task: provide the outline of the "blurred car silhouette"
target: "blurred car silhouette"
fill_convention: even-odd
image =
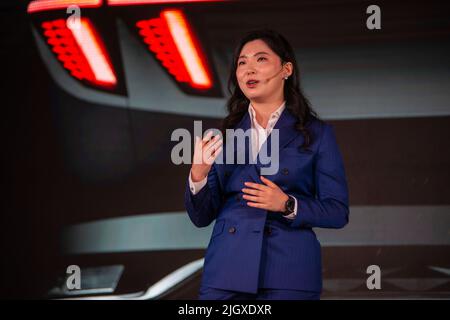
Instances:
[[[423,11],[422,25],[415,23],[414,13],[422,10],[421,3],[412,2],[406,14],[402,2],[392,1],[378,4],[389,14],[383,22],[384,29],[372,34],[365,27],[365,4],[357,1],[317,1],[103,0],[36,0],[29,3],[28,10],[34,39],[49,73],[57,86],[51,100],[67,165],[74,174],[94,191],[92,203],[107,185],[126,185],[130,192],[123,195],[130,206],[120,213],[100,211],[88,214],[68,209],[67,225],[62,226],[62,256],[59,276],[64,274],[66,265],[75,264],[88,268],[123,265],[124,270],[119,282],[110,293],[53,291],[53,297],[104,299],[195,299],[197,294],[204,251],[212,228],[198,230],[191,225],[182,207],[182,194],[188,169],[170,164],[171,132],[180,126],[191,130],[193,120],[202,118],[206,127],[217,127],[219,119],[225,115],[228,71],[235,43],[245,31],[263,27],[273,28],[283,33],[295,46],[306,93],[321,117],[331,121],[354,121],[374,119],[364,125],[388,128],[391,124],[378,119],[385,118],[443,117],[450,115],[450,81],[448,75],[450,44],[440,41],[450,34],[446,10]],[[383,199],[373,204],[360,195],[353,198],[351,222],[343,231],[316,230],[323,247],[324,298],[448,297],[450,290],[450,271],[448,226],[450,222],[445,199],[429,197],[422,202],[433,206],[415,206],[413,195],[410,202]],[[369,291],[366,286],[366,268],[372,264],[382,265],[383,291]],[[404,150],[410,150],[418,160],[422,155],[412,142],[404,140]],[[362,148],[354,141],[344,148],[347,152]],[[376,172],[387,162],[375,160]],[[360,162],[349,162],[349,173]],[[377,136],[365,144],[377,146]],[[144,176],[153,178],[151,183],[144,184]],[[144,201],[144,191],[152,201]],[[382,185],[379,179],[374,188]]]

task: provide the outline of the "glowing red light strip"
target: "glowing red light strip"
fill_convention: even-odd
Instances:
[[[108,0],[108,4],[112,6],[118,6],[133,5],[154,4],[175,3],[179,3],[200,2],[223,2],[227,0]]]
[[[76,5],[82,8],[91,8],[100,7],[102,4],[102,0],[34,0],[29,3],[27,10],[28,13],[31,13],[50,10],[65,9],[71,5]],[[218,2],[233,1],[231,0],[108,0],[108,5],[115,6],[141,5],[148,4],[180,3],[201,2]]]
[[[192,86],[199,88],[210,88],[212,84],[205,65],[195,44],[194,38],[189,26],[181,10],[165,10],[160,14],[166,21],[171,35],[190,77]]]
[[[98,84],[109,85],[116,85],[117,80],[114,74],[108,58],[100,42],[99,38],[95,35],[95,30],[88,19],[82,18],[78,26],[69,27],[77,43],[85,57],[95,77],[95,79]]]
[[[100,7],[102,3],[102,0],[35,0],[30,2],[27,9],[27,13],[32,13],[42,11],[54,10],[59,9],[65,9],[71,5],[76,5],[83,8],[96,7]]]

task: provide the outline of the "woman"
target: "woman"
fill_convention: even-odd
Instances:
[[[198,227],[204,227],[216,220],[206,254],[199,299],[319,299],[322,286],[320,245],[312,228],[343,228],[348,222],[348,190],[343,163],[332,126],[319,119],[300,90],[298,67],[293,49],[283,36],[271,30],[259,30],[247,34],[240,42],[235,51],[228,84],[231,96],[227,104],[229,114],[223,121],[222,133],[212,137],[210,131],[203,139],[197,138],[194,149],[194,160],[187,183],[185,205],[191,221]],[[273,130],[278,130],[278,169],[275,174],[262,176],[262,170],[268,166],[261,161],[258,152],[272,143]],[[244,151],[252,156],[243,163],[237,163],[236,156],[241,153],[236,142],[224,134],[226,129],[251,129],[251,143],[246,143]],[[230,143],[235,147],[234,158],[226,157],[229,153],[223,151],[222,136],[226,137],[225,144]],[[224,156],[224,162],[215,161],[220,153]]]

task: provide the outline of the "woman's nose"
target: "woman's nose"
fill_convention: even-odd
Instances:
[[[247,68],[246,73],[247,75],[254,74],[255,72],[255,68],[252,66],[250,64]]]
[[[255,68],[253,64],[253,62],[249,61],[247,64],[246,72],[244,72],[248,75],[253,74],[256,72]]]

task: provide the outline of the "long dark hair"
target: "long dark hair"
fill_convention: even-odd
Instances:
[[[262,29],[249,32],[243,36],[236,47],[233,56],[228,82],[228,90],[231,96],[228,100],[226,107],[229,114],[223,120],[221,129],[223,137],[225,137],[226,129],[234,128],[239,122],[248,110],[249,101],[239,87],[236,76],[237,62],[241,51],[244,45],[248,42],[259,39],[265,42],[280,58],[282,63],[291,62],[293,66],[293,72],[285,82],[284,89],[284,97],[286,101],[286,109],[290,111],[297,119],[295,126],[297,130],[301,131],[304,136],[304,141],[303,148],[308,148],[312,140],[309,132],[306,127],[306,125],[312,116],[318,118],[317,114],[311,107],[310,103],[303,93],[300,86],[300,75],[293,48],[285,38],[277,32],[269,29]]]

